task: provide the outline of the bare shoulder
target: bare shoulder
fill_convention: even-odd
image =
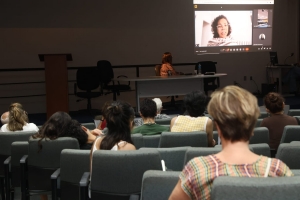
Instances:
[[[123,144],[119,146],[119,150],[136,150],[136,147],[132,144],[126,142],[126,144],[125,142],[123,146]]]

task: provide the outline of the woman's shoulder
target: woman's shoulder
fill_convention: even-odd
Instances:
[[[1,130],[3,132],[8,132],[9,130],[7,128],[7,124],[3,124],[5,125],[2,125]]]

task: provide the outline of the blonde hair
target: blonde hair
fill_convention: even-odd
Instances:
[[[19,103],[14,103],[10,105],[9,110],[9,121],[7,125],[8,130],[13,131],[18,131],[23,130],[23,126],[28,122],[28,117],[21,104]]]
[[[230,140],[231,142],[240,141],[248,141],[252,134],[256,121],[260,114],[259,108],[257,102],[257,98],[247,91],[246,90],[236,86],[228,86],[212,93],[210,101],[208,105],[208,111],[221,130],[223,136],[226,140]]]

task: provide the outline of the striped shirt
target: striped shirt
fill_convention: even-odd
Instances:
[[[201,131],[206,131],[206,126],[208,119],[208,117],[195,117],[179,115],[175,121],[174,124],[171,129],[171,132],[184,132]]]
[[[203,157],[197,157],[191,160],[185,167],[179,176],[181,180],[181,187],[186,194],[192,199],[210,199],[210,193],[212,189],[213,180],[219,176],[251,177],[264,177],[268,163],[268,157],[260,156],[258,160],[251,164],[243,164],[233,165],[224,163],[218,159],[215,155],[211,155]],[[269,170],[268,177],[293,176],[291,171],[286,164],[279,160],[272,158],[271,161],[271,165]]]

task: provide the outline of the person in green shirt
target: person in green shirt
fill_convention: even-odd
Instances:
[[[169,131],[169,127],[163,126],[155,123],[155,117],[157,114],[157,108],[156,104],[153,100],[146,98],[141,102],[140,109],[140,116],[142,117],[143,121],[143,125],[135,128],[132,130],[132,134],[140,133],[143,135],[150,135],[161,134],[161,132],[168,131]]]

